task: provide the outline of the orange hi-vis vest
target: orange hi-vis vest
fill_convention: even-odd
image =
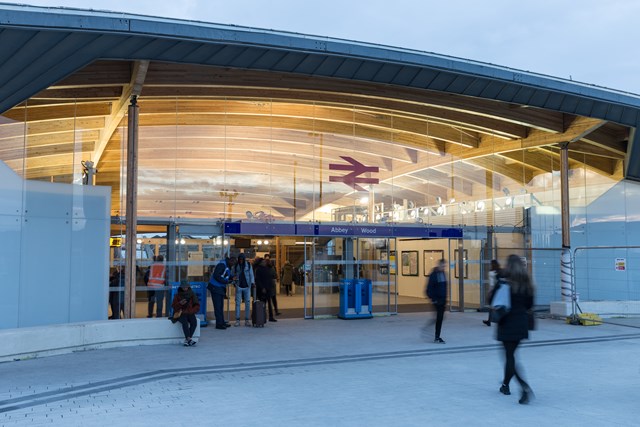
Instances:
[[[148,283],[148,287],[157,288],[164,287],[165,283],[165,274],[166,268],[164,264],[158,263],[152,265],[150,271]]]

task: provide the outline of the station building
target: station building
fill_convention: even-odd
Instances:
[[[488,262],[516,252],[526,260],[538,290],[537,306],[546,308],[573,300],[609,302],[605,312],[640,311],[640,256],[637,245],[640,234],[640,145],[638,133],[640,96],[543,75],[438,54],[307,35],[118,13],[2,4],[0,8],[0,226],[3,238],[0,274],[0,329],[107,319],[109,312],[109,278],[115,269],[125,271],[125,317],[147,317],[147,290],[142,279],[154,256],[164,255],[170,281],[207,281],[208,268],[224,256],[245,253],[249,259],[269,253],[279,269],[288,259],[301,275],[293,297],[280,296],[281,308],[292,316],[311,318],[336,315],[341,281],[352,279],[370,280],[374,315],[424,309],[424,281],[441,257],[449,262],[450,310],[476,310],[486,306]]]

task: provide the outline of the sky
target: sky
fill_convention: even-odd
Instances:
[[[58,6],[131,13],[286,31],[400,47],[464,58],[640,94],[640,59],[637,54],[640,31],[637,19],[640,14],[640,1],[634,0],[351,0],[225,0],[25,0],[22,4],[54,7]]]

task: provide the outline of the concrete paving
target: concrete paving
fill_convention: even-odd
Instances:
[[[532,337],[518,351],[517,357],[537,397],[528,405],[518,405],[519,388],[513,380],[511,397],[498,393],[503,371],[502,347],[494,340],[493,330],[480,323],[486,313],[446,313],[443,331],[447,344],[432,344],[432,332],[422,333],[427,314],[407,314],[363,320],[313,320],[285,319],[264,328],[234,327],[224,331],[205,328],[198,346],[188,348],[174,345],[141,346],[92,351],[0,364],[0,425],[122,426],[250,426],[262,424],[293,426],[412,426],[437,425],[492,426],[515,422],[521,425],[603,426],[636,425],[640,416],[640,322],[631,320],[589,327],[567,325],[560,320],[540,319]]]

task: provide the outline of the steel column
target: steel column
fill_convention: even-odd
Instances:
[[[563,301],[574,301],[571,256],[570,233],[570,214],[568,173],[569,171],[569,162],[568,151],[569,143],[562,143],[560,153],[560,165],[561,171],[560,175],[561,183],[561,218],[562,240],[561,271],[561,293]]]
[[[137,222],[137,177],[138,155],[138,123],[139,109],[136,96],[132,96],[128,111],[127,165],[126,182],[126,236],[125,247],[126,251],[125,266],[125,296],[124,317],[128,319],[135,317],[136,275]]]

